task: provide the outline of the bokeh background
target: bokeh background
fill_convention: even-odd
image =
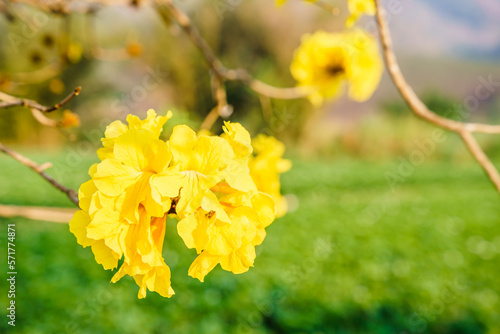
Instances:
[[[293,160],[294,168],[282,176],[282,187],[291,211],[268,227],[268,236],[259,249],[254,268],[239,276],[217,268],[201,283],[186,274],[195,252],[186,248],[176,233],[175,220],[168,221],[164,250],[165,260],[172,270],[172,283],[177,295],[168,300],[150,292],[145,300],[137,300],[137,287],[132,278],[109,284],[113,274],[94,262],[91,251],[77,244],[67,225],[19,218],[0,218],[2,252],[7,253],[7,224],[16,223],[17,270],[16,329],[9,327],[5,318],[0,323],[0,332],[30,333],[500,333],[500,197],[459,139],[413,117],[385,74],[377,93],[364,104],[342,98],[315,109],[305,100],[280,101],[262,98],[239,82],[228,82],[228,102],[235,107],[231,120],[241,122],[253,133],[273,134],[288,145],[286,157]],[[43,127],[23,108],[0,109],[0,141],[40,163],[47,161],[54,163],[48,173],[75,189],[88,178],[87,169],[97,160],[96,151],[107,123],[131,113],[144,117],[150,107],[163,114],[169,109],[175,113],[164,129],[165,136],[180,122],[196,128],[215,104],[210,91],[210,76],[202,57],[178,27],[163,20],[148,2],[138,1],[136,6],[109,0],[110,7],[88,14],[61,15],[39,11],[29,4],[15,3],[0,16],[0,91],[54,105],[78,85],[83,92],[65,107],[80,115],[81,127],[65,130]],[[403,72],[422,99],[436,112],[450,118],[495,123],[500,122],[500,2],[496,0],[400,0],[398,9],[390,18],[390,26]],[[341,31],[347,14],[344,1],[329,1],[340,9],[336,17],[313,5],[293,0],[278,8],[271,0],[185,0],[176,2],[191,18],[227,67],[244,68],[264,82],[278,86],[294,86],[288,67],[302,35],[318,30]],[[4,155],[0,156],[0,204],[71,207],[70,201],[25,167]],[[500,167],[500,146],[497,136],[478,136],[493,161]],[[374,33],[373,19],[365,18],[357,25]],[[2,278],[1,305],[7,305],[7,285]],[[0,256],[0,266],[7,276],[6,256]],[[478,89],[491,93],[480,99]],[[60,110],[50,117],[61,117]],[[221,119],[213,129],[220,129]]]

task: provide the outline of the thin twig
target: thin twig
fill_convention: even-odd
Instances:
[[[26,206],[8,205],[0,205],[0,217],[21,217],[36,220],[40,220],[49,222],[62,223],[68,223],[72,218],[77,209],[69,208],[59,208],[37,207]]]
[[[309,95],[314,91],[314,88],[306,86],[302,86],[286,88],[276,87],[267,84],[261,81],[253,79],[249,84],[249,87],[256,92],[260,94],[265,95],[272,98],[281,99],[295,99],[307,97]]]
[[[76,96],[78,96],[81,90],[80,86],[74,89],[70,94],[61,101],[52,106],[44,106],[35,101],[27,99],[21,98],[17,98],[2,92],[0,92],[0,100],[4,101],[0,103],[0,108],[6,108],[16,106],[21,106],[33,109],[39,110],[40,112],[47,113],[59,109],[65,105],[69,102]]]
[[[228,104],[227,100],[227,96],[225,84],[225,80],[212,72],[211,80],[212,94],[216,102],[216,107],[211,110],[204,120],[201,125],[201,129],[210,130],[219,117],[228,118],[232,114],[233,110],[232,106]]]
[[[46,180],[53,186],[60,191],[66,194],[69,199],[76,205],[79,203],[77,193],[72,189],[68,188],[61,184],[52,177],[45,172],[45,168],[46,169],[52,165],[47,163],[40,165],[18,153],[10,149],[1,143],[0,144],[0,151],[1,151],[7,154],[24,165],[30,168],[37,173]]]
[[[484,152],[471,133],[476,132],[492,134],[500,133],[500,126],[472,123],[464,123],[448,119],[440,116],[431,111],[427,107],[419,98],[405,79],[398,64],[396,57],[393,51],[392,42],[387,23],[385,19],[385,11],[382,5],[382,0],[375,0],[377,10],[376,15],[384,56],[388,71],[398,90],[410,107],[414,114],[427,121],[443,128],[454,132],[460,135],[469,150],[476,160],[482,167],[500,194],[500,174]]]

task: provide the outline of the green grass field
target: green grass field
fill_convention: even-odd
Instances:
[[[417,333],[500,333],[500,265],[500,198],[477,165],[457,165],[446,162],[428,162],[419,167],[392,190],[386,179],[386,173],[397,171],[398,161],[375,164],[346,158],[342,160],[295,162],[292,170],[283,176],[283,192],[288,195],[295,210],[274,222],[268,229],[268,235],[263,245],[259,246],[255,267],[245,274],[235,275],[217,268],[201,283],[186,275],[195,251],[186,249],[176,232],[175,220],[168,221],[164,250],[165,261],[172,268],[172,285],[177,294],[169,300],[151,292],[144,300],[137,300],[138,288],[132,279],[123,279],[115,284],[109,283],[113,273],[105,270],[95,262],[89,248],[83,249],[69,231],[67,225],[18,219],[0,218],[2,252],[7,253],[7,223],[16,223],[17,273],[16,303],[17,307],[16,332],[23,333]],[[26,168],[4,156],[0,156],[0,204],[72,206],[67,199]],[[37,161],[54,161],[52,174],[74,188],[87,179],[86,171],[95,158],[71,159],[67,155],[47,156],[30,154]],[[7,273],[6,256],[1,255],[0,266]],[[3,315],[0,333],[9,327]],[[6,305],[7,295],[1,294],[2,305]]]

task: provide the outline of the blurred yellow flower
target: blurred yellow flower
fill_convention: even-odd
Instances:
[[[128,44],[126,48],[126,52],[132,57],[137,57],[141,55],[143,51],[143,49],[142,44],[133,41]]]
[[[276,205],[272,196],[279,196],[279,182],[271,187],[261,187],[264,191],[273,190],[273,195],[259,191],[250,173],[249,165],[253,150],[249,133],[240,124],[225,122],[222,136],[198,134],[184,124],[176,126],[167,142],[159,139],[163,126],[172,115],[158,116],[150,109],[146,119],[142,120],[132,115],[127,116],[128,126],[119,121],[112,122],[106,129],[102,147],[98,152],[101,162],[92,166],[88,172],[92,179],[82,185],[79,190],[80,209],[70,222],[70,230],[83,247],[91,246],[97,262],[107,269],[116,269],[119,259],[124,258],[122,265],[112,278],[112,283],[127,275],[133,277],[139,287],[139,298],[144,298],[148,289],[168,298],[174,294],[170,281],[170,270],[163,258],[162,253],[167,215],[172,214],[179,216],[178,232],[188,248],[196,248],[199,255],[192,264],[188,274],[201,280],[220,262],[223,269],[238,273],[246,272],[253,263],[255,256],[255,246],[261,244],[265,236],[265,228],[275,219]],[[269,167],[272,174],[283,152],[276,158],[270,153]]]
[[[276,209],[277,217],[283,216],[287,210],[287,201],[281,196],[280,187],[281,189],[280,178],[280,174],[288,171],[291,167],[291,161],[282,158],[285,151],[285,145],[273,137],[261,134],[252,140],[252,144],[255,155],[250,161],[249,165],[250,169],[250,173],[256,185],[258,190],[270,195],[276,203]]]
[[[344,85],[348,84],[348,94],[351,99],[360,102],[367,100],[378,86],[383,70],[382,62],[375,39],[358,29],[341,33],[328,33],[320,30],[311,35],[305,35],[300,46],[295,52],[290,68],[292,76],[297,80],[299,86],[306,86],[315,87],[315,91],[309,95],[310,101],[316,106],[322,104],[325,98],[336,98],[344,92]]]
[[[348,8],[350,13],[351,13],[346,22],[346,27],[351,27],[357,21],[360,16],[365,15],[375,15],[376,11],[375,2],[374,0],[348,0]]]
[[[64,110],[63,112],[63,116],[58,125],[64,128],[78,127],[80,124],[80,119],[78,115],[74,113],[69,110]]]

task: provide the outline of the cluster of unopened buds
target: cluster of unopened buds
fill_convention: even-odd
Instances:
[[[125,275],[132,276],[140,288],[138,296],[144,299],[147,290],[154,291],[165,297],[173,296],[170,270],[162,255],[167,216],[172,215],[178,217],[177,231],[187,247],[196,249],[197,256],[188,270],[189,275],[203,281],[205,276],[219,263],[223,269],[237,274],[245,272],[253,265],[255,257],[255,246],[260,245],[266,236],[265,228],[286,211],[285,203],[280,194],[279,174],[290,168],[290,161],[282,159],[284,145],[272,137],[261,135],[252,140],[246,129],[238,123],[225,122],[221,136],[198,134],[186,125],[175,126],[169,140],[159,139],[163,126],[172,115],[169,111],[166,116],[158,116],[150,109],[144,121],[133,115],[127,117],[128,126],[119,121],[112,122],[106,129],[102,147],[97,152],[101,161],[89,168],[91,179],[79,188],[79,203],[81,210],[76,213],[70,223],[70,230],[83,247],[90,246],[97,262],[107,269],[115,269],[123,256],[123,263],[111,280],[115,282]]]

